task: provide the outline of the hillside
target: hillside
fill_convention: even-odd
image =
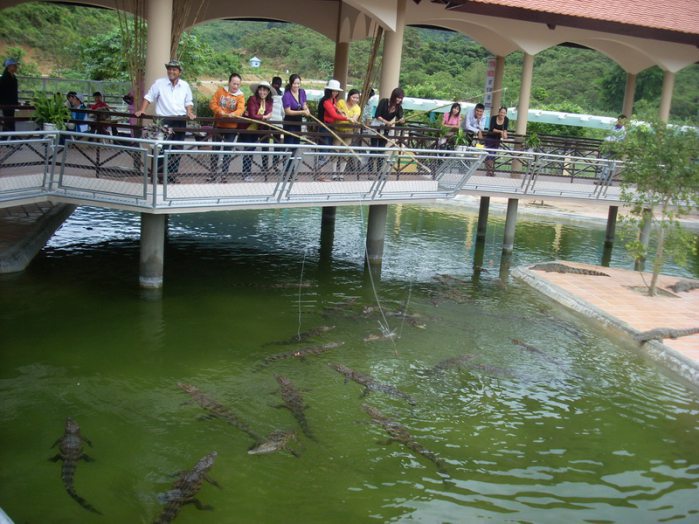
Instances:
[[[100,9],[44,3],[28,3],[4,10],[0,19],[0,51],[17,53],[11,47],[20,47],[24,55],[24,74],[32,72],[76,78],[109,79],[126,79],[125,65],[121,56],[116,13]],[[318,33],[298,25],[272,22],[216,21],[198,26],[187,37],[186,54],[187,78],[223,80],[233,68],[239,70],[247,78],[254,74],[268,79],[277,74],[286,78],[289,72],[298,72],[305,78],[328,79],[333,73],[334,43]],[[626,75],[614,62],[592,50],[557,46],[536,56],[532,95],[534,107],[612,115],[620,112]],[[409,96],[449,99],[477,98],[483,89],[487,51],[475,42],[457,33],[409,27],[405,32],[401,83]],[[699,65],[694,65],[677,74],[672,109],[672,120],[697,124],[699,120]],[[663,73],[656,67],[639,74],[637,82],[636,113],[657,113]],[[504,103],[512,107],[517,101],[522,54],[515,53],[506,58]],[[352,43],[350,50],[349,81],[360,85],[365,74],[370,46],[369,40]],[[246,63],[254,54],[263,60],[261,70],[251,70]]]

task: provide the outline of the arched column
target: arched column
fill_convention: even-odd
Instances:
[[[663,82],[659,113],[659,119],[664,122],[668,122],[670,114],[671,105],[674,86],[675,78],[675,73],[668,71],[664,71],[664,75]]]
[[[516,134],[526,134],[530,101],[534,61],[534,55],[525,52],[524,55],[522,72],[521,77],[521,82],[517,112]]]
[[[347,92],[347,84],[349,61],[349,42],[336,42],[335,47],[334,71],[333,78],[339,81],[343,89]]]
[[[636,86],[636,81],[637,75],[633,74],[627,73],[627,77],[626,82],[622,110],[622,114],[623,114],[630,118],[633,113],[634,100],[635,96]]]
[[[146,12],[148,24],[147,47],[145,78],[145,89],[147,90],[155,80],[165,75],[164,65],[170,60],[170,48],[172,28],[172,22],[173,0],[147,0]],[[138,101],[136,106],[140,105],[140,101]],[[187,64],[185,64],[185,72]]]
[[[491,110],[491,115],[497,114],[497,112],[502,104],[502,91],[505,62],[505,57],[497,55],[496,58],[496,64],[493,88],[493,92]]]
[[[397,0],[396,11],[396,28],[394,32],[388,31],[385,32],[381,75],[380,98],[388,98],[394,88],[399,87],[401,61],[404,31],[405,27],[405,20],[406,0]]]

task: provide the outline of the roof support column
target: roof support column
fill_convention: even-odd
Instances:
[[[637,75],[633,74],[627,73],[627,77],[626,81],[624,97],[622,110],[622,114],[623,114],[630,118],[633,113],[634,100],[635,96]]]
[[[170,48],[172,29],[173,0],[147,0],[146,12],[148,25],[147,46],[145,77],[145,88],[148,89],[159,77],[164,76],[163,73],[164,64],[174,57],[170,57]]]
[[[395,88],[399,86],[403,40],[405,25],[406,0],[397,0],[396,13],[396,28],[394,32],[389,31],[385,31],[380,90],[380,98],[386,98],[390,97],[391,91]]]
[[[497,55],[496,58],[496,63],[493,87],[493,92],[491,110],[491,115],[497,114],[499,109],[502,104],[502,88],[504,73],[505,61],[505,57]]]
[[[675,73],[664,71],[663,83],[662,90],[659,113],[659,119],[662,121],[667,123],[669,119],[673,92],[675,80]]]
[[[334,69],[333,78],[338,80],[345,91],[347,91],[347,83],[349,60],[349,42],[336,42],[335,47]]]
[[[521,84],[517,112],[516,134],[521,135],[526,134],[532,82],[534,61],[534,55],[525,52],[524,56],[521,80]]]

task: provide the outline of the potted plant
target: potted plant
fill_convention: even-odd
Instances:
[[[463,129],[460,128],[453,136],[453,143],[456,151],[463,151],[467,149],[470,145],[471,141],[470,137],[465,133]]]
[[[48,95],[41,94],[34,97],[33,101],[34,109],[33,120],[45,130],[65,130],[66,124],[70,118],[70,113],[63,100],[58,94]]]

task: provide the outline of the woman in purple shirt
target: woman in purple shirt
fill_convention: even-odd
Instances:
[[[301,77],[297,74],[292,74],[286,87],[282,100],[284,112],[284,129],[292,133],[298,133],[302,130],[300,124],[303,120],[303,117],[310,114],[307,104],[307,99],[305,90],[300,88],[301,82]],[[300,144],[300,139],[285,133],[284,140],[284,144]],[[286,122],[294,122],[289,124]]]

